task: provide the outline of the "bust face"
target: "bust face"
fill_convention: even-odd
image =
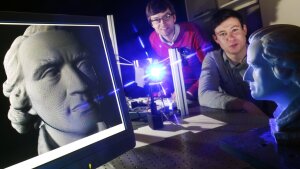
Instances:
[[[261,41],[257,40],[253,40],[248,47],[247,52],[247,62],[249,66],[248,67],[244,75],[244,81],[248,81],[251,92],[251,94],[254,99],[261,100],[273,100],[279,97],[280,97],[280,95],[286,87],[283,82],[275,77],[273,73],[272,69],[268,62],[264,59],[262,55],[263,51]]]
[[[82,48],[77,40],[69,34],[63,31],[50,31],[36,34],[26,39],[19,48],[21,66],[23,71],[25,87],[33,108],[46,124],[60,131],[72,133],[84,134],[93,131],[99,118],[97,114],[99,114],[98,106],[94,101],[94,97],[96,90],[97,79],[94,71],[89,59],[89,53]]]

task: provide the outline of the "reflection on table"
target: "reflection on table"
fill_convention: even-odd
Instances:
[[[269,148],[264,153],[264,147],[274,146],[274,143],[264,142],[264,139],[254,138],[260,136],[254,135],[250,135],[251,139],[242,136],[250,132],[264,129],[268,132],[268,118],[261,116],[238,112],[227,112],[222,110],[196,106],[189,108],[189,117],[180,120],[181,124],[176,124],[165,120],[163,129],[157,130],[152,130],[147,124],[143,125],[139,123],[133,122],[133,126],[137,125],[135,132],[137,146],[133,149],[102,166],[99,168],[122,168],[126,169],[137,168],[161,169],[178,168],[186,169],[191,168],[220,169],[228,168],[229,169],[245,169],[270,167],[273,168],[282,168],[277,166],[284,166],[284,164],[279,164],[280,160],[276,161],[259,161],[264,159],[259,156],[273,156],[273,158],[264,158],[273,160],[280,157],[274,153],[274,148]],[[237,145],[228,146],[235,137],[239,142],[258,141],[257,143],[248,144],[249,147],[245,147],[240,151],[235,149]],[[247,154],[247,149],[261,146],[260,154]],[[248,158],[244,158],[254,155],[256,157]],[[239,144],[237,141],[233,144]]]

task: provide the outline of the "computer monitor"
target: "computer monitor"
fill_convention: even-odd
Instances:
[[[1,161],[0,168],[95,168],[131,149],[135,146],[135,140],[121,81],[108,32],[107,23],[105,17],[52,14],[22,13],[14,12],[0,12],[0,53],[3,64],[0,68],[0,75],[4,93],[0,95],[1,99],[0,133],[1,141]]]

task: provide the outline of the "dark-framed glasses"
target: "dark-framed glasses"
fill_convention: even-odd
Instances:
[[[157,25],[158,24],[162,21],[169,21],[173,15],[172,13],[169,13],[165,15],[160,18],[150,19],[152,20],[150,20],[153,25]]]

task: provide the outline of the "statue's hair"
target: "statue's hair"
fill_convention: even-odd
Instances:
[[[255,40],[261,40],[263,36],[264,36],[269,33],[275,30],[275,29],[279,29],[285,26],[285,24],[278,24],[276,25],[272,25],[261,28],[253,32],[249,37],[249,41],[250,43]]]
[[[37,127],[41,120],[39,118],[35,118],[32,114],[36,114],[32,108],[30,100],[26,92],[25,85],[23,80],[24,76],[22,70],[21,64],[19,60],[19,49],[24,40],[32,36],[41,32],[46,32],[52,30],[58,30],[62,29],[62,27],[42,25],[31,25],[25,30],[24,34],[16,38],[13,42],[11,46],[5,55],[4,60],[4,67],[7,78],[3,85],[3,92],[5,96],[9,98],[11,106],[8,112],[8,117],[11,122],[12,126],[20,133],[24,133],[28,132],[33,126]]]
[[[270,64],[274,74],[276,78],[283,80],[291,80],[299,86],[300,72],[299,65],[300,67],[300,27],[294,25],[284,24],[279,24],[277,25],[273,25],[262,28],[255,32],[250,36],[249,41],[250,42],[256,39],[261,41],[263,48],[263,58]]]

